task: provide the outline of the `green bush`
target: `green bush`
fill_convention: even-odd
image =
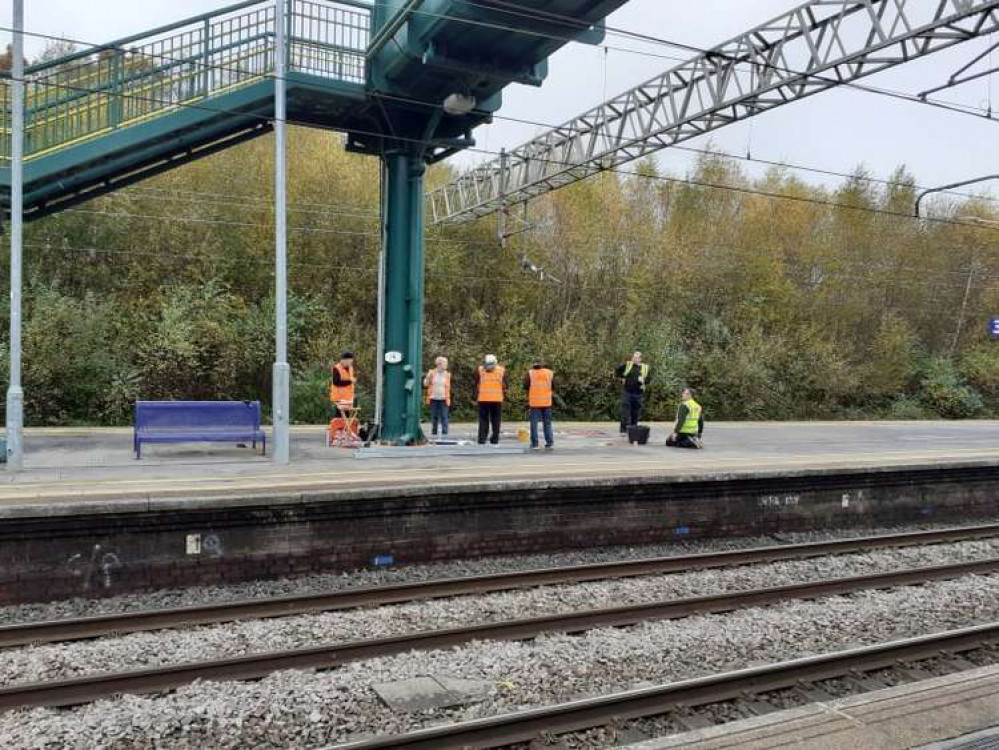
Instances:
[[[983,403],[980,395],[963,381],[953,361],[945,358],[935,358],[925,362],[920,373],[919,392],[922,403],[935,414],[945,418],[967,418],[977,416],[983,409]]]
[[[908,396],[902,396],[892,401],[887,412],[888,419],[905,420],[915,420],[928,419],[934,416],[919,400]]]

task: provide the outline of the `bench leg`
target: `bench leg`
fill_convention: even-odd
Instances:
[[[262,451],[261,455],[266,457],[266,436],[264,435],[261,440]]]

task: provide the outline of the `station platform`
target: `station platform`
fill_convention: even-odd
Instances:
[[[77,596],[101,596],[166,587],[229,582],[376,566],[629,545],[666,544],[691,539],[770,536],[823,529],[869,528],[926,523],[963,524],[996,517],[995,487],[999,481],[999,422],[711,423],[701,451],[666,448],[667,425],[654,425],[649,445],[629,445],[613,424],[558,424],[555,452],[528,452],[517,439],[518,424],[509,424],[499,446],[459,445],[356,452],[326,446],[322,427],[293,429],[292,462],[283,467],[247,448],[206,445],[151,446],[140,461],[132,457],[130,429],[30,430],[24,470],[0,473],[0,604]],[[454,425],[449,438],[470,442],[473,425]]]
[[[793,747],[797,750],[842,750],[846,748],[873,750],[985,750],[999,746],[999,667],[989,666],[900,686],[770,714],[659,739],[621,746],[617,750],[773,750]]]
[[[847,468],[945,464],[999,458],[999,421],[872,422],[710,423],[703,451],[668,449],[663,444],[670,426],[653,423],[649,445],[631,445],[608,423],[556,423],[556,450],[550,454],[527,452],[516,436],[523,424],[507,424],[499,447],[474,445],[475,425],[452,425],[450,440],[466,442],[466,446],[397,448],[391,456],[360,458],[351,450],[325,447],[323,427],[292,428],[292,463],[283,467],[249,449],[205,444],[146,446],[141,461],[131,451],[131,428],[45,428],[27,429],[25,465],[18,473],[0,471],[0,517],[32,506],[60,513],[85,504],[123,500],[155,503],[158,499],[195,498],[242,501],[253,496],[328,490],[474,483],[496,488],[508,482],[601,479],[617,477],[722,476],[734,473],[829,470]]]

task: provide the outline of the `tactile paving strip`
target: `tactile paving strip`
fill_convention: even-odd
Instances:
[[[999,750],[999,727],[989,729],[944,742],[939,742],[913,749],[916,750]]]

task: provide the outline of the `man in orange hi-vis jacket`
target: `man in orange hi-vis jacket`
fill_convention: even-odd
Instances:
[[[530,413],[530,445],[532,450],[539,450],[538,427],[538,420],[542,422],[543,426],[546,450],[552,450],[554,446],[552,419],[553,393],[553,371],[542,362],[535,362],[532,367],[527,373],[524,380],[524,386],[528,394],[528,402]]]
[[[498,445],[501,425],[502,404],[504,400],[507,387],[505,368],[499,364],[495,355],[489,354],[484,357],[483,365],[478,368],[475,374],[476,401],[479,409],[478,438],[478,444],[485,444],[488,434],[490,444]]]

